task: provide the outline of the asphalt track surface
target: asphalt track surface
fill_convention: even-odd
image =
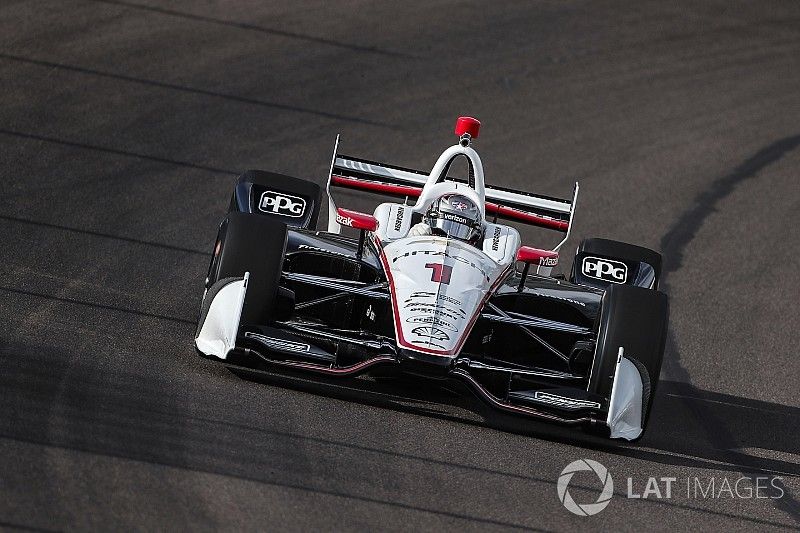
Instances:
[[[800,4],[796,2],[439,2],[195,2],[2,0],[0,18],[0,526],[49,530],[514,530],[624,529],[719,530],[787,529],[800,527],[800,366],[798,358],[800,244]],[[259,167],[323,182],[336,132],[346,153],[426,170],[453,139],[451,128],[459,113],[477,116],[485,123],[477,143],[490,182],[564,197],[577,177],[582,188],[571,251],[582,236],[604,236],[649,246],[666,255],[665,283],[672,307],[670,340],[649,433],[638,445],[608,443],[545,428],[519,429],[511,422],[487,426],[480,406],[444,407],[440,392],[373,387],[372,382],[317,384],[301,379],[272,379],[266,384],[246,381],[195,355],[192,340],[208,255],[236,173]],[[554,485],[563,467],[581,457],[606,465],[616,484],[610,506],[593,517],[572,516],[559,502]],[[719,488],[742,477],[778,476],[783,498],[733,498]],[[671,498],[628,499],[627,477],[640,495],[649,476],[677,478]],[[580,473],[569,488],[577,502],[595,501],[598,480]],[[687,493],[685,482],[715,482],[719,498]],[[526,243],[549,243],[553,236],[526,231]],[[370,201],[347,194],[350,206],[367,209]]]

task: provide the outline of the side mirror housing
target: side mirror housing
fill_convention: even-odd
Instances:
[[[378,228],[378,221],[374,216],[367,214],[341,208],[337,208],[336,222],[344,226],[346,226],[361,230],[373,232]]]
[[[521,246],[517,253],[516,260],[525,263],[518,287],[518,292],[522,292],[524,288],[526,280],[531,264],[536,265],[538,273],[546,276],[550,275],[552,268],[558,265],[559,254],[556,251],[546,250],[525,246]]]
[[[517,261],[523,262],[527,264],[534,264],[538,266],[549,267],[554,267],[558,265],[559,253],[555,251],[545,250],[535,248],[526,246],[521,246],[517,254]]]

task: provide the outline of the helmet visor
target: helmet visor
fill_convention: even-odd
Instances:
[[[434,231],[450,237],[462,240],[468,240],[472,238],[475,230],[469,220],[464,217],[447,213],[440,213],[438,217],[433,218],[430,222],[430,226]]]

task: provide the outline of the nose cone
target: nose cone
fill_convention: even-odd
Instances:
[[[458,356],[469,334],[495,274],[491,260],[486,260],[478,249],[465,243],[440,237],[421,236],[392,242],[384,248],[393,306],[396,339],[399,347],[431,356],[450,359]]]
[[[481,125],[480,121],[472,117],[466,116],[462,116],[457,119],[455,127],[455,134],[460,137],[465,134],[469,134],[473,138],[477,138],[479,133],[480,125]]]

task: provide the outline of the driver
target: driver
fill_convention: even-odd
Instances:
[[[423,217],[423,221],[413,226],[409,231],[409,236],[437,235],[461,240],[476,246],[482,236],[482,228],[480,211],[473,201],[463,195],[455,194],[446,194],[434,201],[427,212]]]

